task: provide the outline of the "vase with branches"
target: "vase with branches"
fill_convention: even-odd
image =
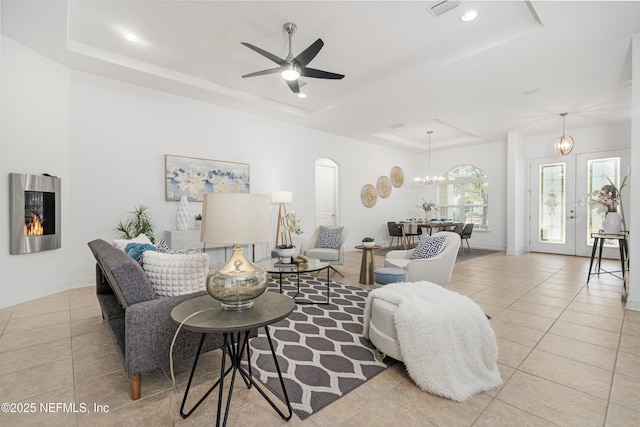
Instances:
[[[605,185],[599,190],[594,191],[588,194],[588,202],[591,208],[597,209],[597,212],[603,214],[605,218],[603,225],[605,232],[613,232],[614,234],[620,231],[625,231],[626,227],[621,195],[621,190],[626,186],[628,177],[626,175],[618,188],[611,179],[607,177],[609,184]],[[612,222],[614,223],[612,228],[606,229],[611,226]],[[621,212],[618,214],[618,206]]]

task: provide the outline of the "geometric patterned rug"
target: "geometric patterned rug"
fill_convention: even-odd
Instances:
[[[353,390],[384,370],[394,362],[391,358],[388,364],[376,360],[377,352],[369,341],[363,337],[363,314],[367,292],[355,287],[330,281],[330,305],[297,304],[291,315],[279,322],[269,326],[271,336],[293,411],[303,420]],[[263,328],[261,334],[250,340],[252,368],[255,376],[284,402],[273,358]],[[301,274],[300,299],[326,301],[326,277],[323,273],[319,279]],[[290,278],[283,278],[283,293],[293,295],[296,289],[294,275]],[[279,286],[273,278],[269,284],[269,291],[278,292]]]

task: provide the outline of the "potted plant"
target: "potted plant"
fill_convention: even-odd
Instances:
[[[279,257],[281,258],[281,262],[284,263],[292,263],[292,258],[295,254],[295,246],[291,244],[281,244],[276,247],[277,252]]]
[[[362,240],[362,245],[365,247],[373,247],[375,244],[375,239],[371,237],[364,237]]]
[[[149,238],[152,243],[155,243],[154,232],[154,226],[148,212],[148,208],[144,205],[141,204],[134,208],[134,211],[129,212],[129,216],[125,222],[119,221],[116,227],[116,231],[120,232],[121,238],[129,240],[135,238],[141,234],[145,234]]]
[[[276,245],[276,251],[281,259],[281,263],[292,263],[292,258],[295,254],[295,247],[291,239],[291,234],[302,235],[301,224],[301,219],[297,216],[295,212],[290,212],[283,217],[281,232],[282,244]]]
[[[195,228],[198,230],[201,229],[202,215],[203,214],[196,214],[194,217]]]

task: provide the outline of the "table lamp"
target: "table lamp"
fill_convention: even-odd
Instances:
[[[266,290],[268,277],[265,269],[247,260],[243,252],[243,244],[268,241],[270,236],[269,197],[265,195],[242,193],[208,193],[204,195],[201,234],[200,242],[233,245],[233,254],[227,262],[214,268],[207,277],[206,288],[211,297],[220,301],[224,310],[240,310],[252,307],[254,300]]]

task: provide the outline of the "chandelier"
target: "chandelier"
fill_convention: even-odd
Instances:
[[[445,180],[445,178],[441,176],[435,176],[431,177],[427,176],[423,178],[419,177],[414,178],[414,181],[417,183],[428,185],[441,182]],[[428,162],[428,171],[431,172],[431,134],[434,132],[430,130],[431,131],[427,131],[428,137],[428,155],[429,153]]]
[[[561,113],[560,115],[563,119],[563,129],[562,136],[557,139],[554,144],[554,150],[556,154],[564,156],[569,154],[572,150],[574,146],[574,141],[572,137],[565,134],[565,118],[568,113]]]

